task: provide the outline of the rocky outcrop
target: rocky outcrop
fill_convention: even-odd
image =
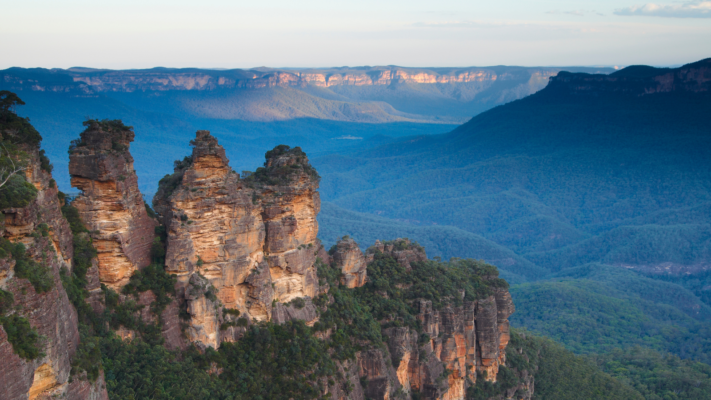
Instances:
[[[69,170],[71,175],[71,184],[83,192],[73,201],[73,206],[78,209],[83,222],[92,233],[93,242],[98,252],[98,260],[99,281],[116,290],[126,284],[133,272],[148,265],[150,261],[150,254],[156,222],[147,215],[143,199],[137,184],[137,177],[133,167],[133,159],[130,154],[129,147],[134,138],[132,128],[123,126],[119,121],[86,121],[87,128],[73,144],[70,156]]]
[[[366,259],[358,244],[351,238],[345,237],[338,241],[332,255],[332,259],[335,265],[342,273],[341,283],[348,288],[354,288],[363,286],[367,280],[367,272]]]
[[[376,240],[375,244],[366,251],[366,262],[368,263],[372,262],[375,252],[378,252],[389,255],[395,259],[401,265],[407,270],[412,270],[411,263],[416,262],[427,261],[427,256],[423,247],[418,244],[412,243],[408,238],[399,238],[395,240],[387,242],[383,242]]]
[[[167,229],[166,271],[176,275],[188,302],[188,311],[191,317],[189,332],[190,339],[216,348],[223,340],[235,340],[236,330],[218,331],[223,322],[221,308],[236,309],[248,320],[271,321],[275,303],[288,303],[297,298],[313,298],[318,292],[318,281],[314,265],[320,245],[316,237],[318,230],[316,216],[320,207],[317,177],[299,148],[278,147],[268,153],[264,168],[243,179],[229,167],[224,150],[207,131],[197,131],[192,155],[176,165],[175,175],[165,179],[154,201],[155,209],[161,216]],[[300,316],[315,322],[315,312],[293,312],[280,307],[279,320]],[[208,286],[214,287],[215,300],[204,297]],[[199,290],[187,288],[198,286]]]
[[[71,360],[75,353],[80,340],[77,322],[77,314],[69,300],[60,280],[60,268],[71,272],[73,252],[71,231],[61,212],[57,189],[50,173],[42,169],[38,148],[26,147],[25,151],[29,156],[28,168],[24,172],[27,179],[38,191],[35,199],[27,207],[3,209],[4,224],[0,232],[6,240],[23,243],[30,259],[48,269],[51,279],[51,286],[47,291],[36,290],[29,280],[15,276],[15,259],[0,259],[0,288],[13,294],[14,302],[12,311],[27,319],[32,327],[43,339],[40,343],[40,356],[32,360],[21,358],[15,353],[4,329],[0,328],[0,398],[10,400],[44,398],[54,396],[75,399],[108,399],[102,374],[94,383],[77,377],[70,383]]]
[[[514,312],[514,305],[507,289],[493,288],[493,295],[471,302],[465,300],[461,306],[446,306],[438,310],[433,308],[432,302],[423,299],[413,302],[422,328],[422,334],[408,327],[388,328],[383,332],[387,338],[387,348],[392,361],[392,369],[396,381],[387,380],[387,369],[372,367],[361,369],[361,376],[368,376],[368,385],[364,390],[369,397],[376,399],[386,399],[400,388],[403,393],[417,392],[425,399],[465,400],[468,384],[476,382],[479,373],[487,380],[495,382],[499,367],[505,363],[505,351],[510,338],[508,317]],[[427,259],[424,249],[406,239],[398,239],[390,242],[378,242],[368,249],[366,257],[371,263],[375,252],[391,255],[404,268],[410,270],[417,267],[418,263]],[[358,355],[361,365],[379,365],[372,352],[382,352],[379,348]]]

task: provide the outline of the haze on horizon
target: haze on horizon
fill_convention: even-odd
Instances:
[[[182,0],[67,1],[27,0],[21,2],[4,0],[0,27],[0,68],[19,67],[67,68],[76,66],[117,69],[167,67],[229,68],[274,67],[313,67],[375,65],[396,65],[414,67],[511,65],[531,66],[614,65],[646,64],[671,65],[696,61],[711,56],[711,1],[687,1],[661,0],[652,4],[633,0],[569,1],[545,0],[534,2],[515,0],[492,2],[457,0],[428,1],[414,0],[373,1],[273,0],[258,2],[232,2],[224,0],[205,0],[199,3]]]

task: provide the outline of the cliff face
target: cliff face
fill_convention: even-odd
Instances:
[[[147,70],[91,70],[74,68],[67,70],[54,69],[50,70],[11,68],[0,72],[0,81],[10,90],[23,90],[91,94],[102,92],[136,92],[177,90],[182,91],[207,91],[225,89],[256,89],[278,87],[288,87],[385,86],[396,84],[427,84],[450,85],[490,83],[498,81],[519,81],[545,87],[546,80],[559,72],[562,68],[538,67],[529,68],[511,67],[477,67],[455,68],[412,68],[393,66],[375,66],[363,68],[337,68],[290,70],[263,68],[244,70],[237,69],[220,71],[195,69],[174,69],[158,68]],[[588,71],[594,73],[606,73],[615,71],[609,68],[594,69],[572,68],[573,71]]]
[[[375,67],[368,71],[353,69],[320,71],[320,70],[289,71],[269,70],[250,70],[215,75],[197,71],[158,71],[144,72],[116,71],[88,76],[73,73],[73,82],[81,83],[98,92],[114,91],[123,92],[130,92],[138,90],[209,90],[243,88],[252,89],[276,87],[297,87],[314,86],[321,87],[344,86],[386,86],[395,83],[434,84],[447,84],[481,82],[512,79],[515,74],[509,73],[498,73],[494,70],[473,68],[442,72],[394,67]],[[544,71],[544,78],[555,75],[555,71]]]
[[[609,75],[571,73],[563,72],[551,78],[551,89],[564,91],[574,94],[585,94],[620,93],[641,96],[659,93],[670,93],[675,92],[692,93],[707,92],[711,91],[711,58],[675,68],[656,68],[644,66],[632,66]]]
[[[149,264],[151,247],[154,237],[155,222],[147,214],[142,196],[138,188],[136,174],[133,168],[133,159],[130,154],[129,147],[134,138],[132,129],[114,121],[89,121],[86,129],[70,155],[69,168],[72,186],[82,191],[81,195],[73,202],[73,206],[79,210],[81,218],[92,234],[93,241],[98,253],[99,278],[101,282],[115,289],[125,285],[133,272]]]
[[[299,149],[270,152],[264,167],[246,181],[230,169],[224,150],[206,130],[197,132],[192,156],[177,168],[171,184],[165,183],[154,199],[155,208],[162,216],[167,229],[166,270],[178,276],[180,284],[187,295],[190,318],[189,338],[215,348],[223,340],[235,340],[242,332],[241,328],[229,327],[221,332],[219,328],[225,321],[221,308],[235,309],[247,320],[267,321],[272,319],[273,305],[287,303],[298,298],[313,298],[319,290],[314,265],[318,248],[316,215],[320,206],[317,181],[311,174],[307,159]],[[301,317],[314,319],[313,305],[309,305]],[[295,314],[280,307],[279,320]]]
[[[10,208],[2,210],[4,224],[0,232],[3,238],[15,243],[23,243],[30,259],[48,269],[50,287],[47,291],[37,290],[29,280],[16,277],[16,260],[9,258],[0,260],[0,289],[10,292],[14,298],[13,310],[15,314],[27,318],[30,324],[43,339],[40,343],[41,356],[31,361],[18,356],[8,340],[8,333],[0,326],[0,399],[36,399],[54,396],[76,399],[108,399],[102,374],[94,383],[76,376],[69,382],[72,358],[76,352],[79,341],[76,312],[69,300],[60,280],[60,269],[65,268],[70,272],[73,254],[72,233],[66,220],[62,215],[56,187],[49,172],[42,170],[38,149],[27,145],[24,149],[29,156],[28,168],[24,172],[27,179],[38,191],[35,199],[23,208]]]
[[[514,305],[507,289],[497,288],[491,296],[472,302],[465,301],[462,306],[446,306],[436,311],[431,300],[415,300],[416,316],[422,327],[422,334],[408,327],[389,328],[384,330],[392,363],[391,371],[378,361],[381,350],[373,350],[359,355],[362,376],[366,376],[368,384],[364,391],[369,398],[386,399],[400,387],[406,394],[416,390],[425,399],[465,399],[468,382],[476,383],[478,372],[489,381],[495,381],[499,367],[505,363],[505,350],[509,340],[509,328],[508,317],[514,312]],[[412,263],[428,259],[423,249],[412,246],[409,241],[400,239],[393,243],[385,244],[378,242],[369,249],[367,257],[371,262],[375,251],[389,255],[398,261],[400,265],[409,270],[413,268]]]

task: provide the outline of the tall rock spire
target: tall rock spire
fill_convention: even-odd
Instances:
[[[207,131],[197,131],[192,155],[175,164],[175,173],[162,180],[154,202],[156,209],[162,216],[167,229],[166,271],[177,275],[187,300],[191,321],[188,331],[190,339],[216,348],[221,341],[237,339],[241,331],[233,326],[219,331],[227,315],[219,311],[220,307],[237,310],[247,320],[269,321],[273,318],[274,306],[280,307],[296,298],[312,298],[319,292],[315,263],[318,248],[316,216],[319,210],[318,177],[301,149],[279,146],[268,153],[264,167],[243,179],[229,167],[224,150]],[[307,309],[294,314],[313,322],[317,316],[313,305],[309,300]],[[288,311],[280,309],[280,315],[291,315]]]
[[[71,178],[71,185],[83,191],[72,204],[78,209],[83,221],[92,234],[94,244],[98,252],[99,275],[101,282],[110,287],[119,288],[126,284],[135,270],[145,267],[150,263],[150,254],[156,222],[148,216],[141,193],[138,188],[136,174],[133,167],[133,159],[128,149],[135,136],[131,127],[126,127],[119,121],[101,121],[91,120],[84,123],[87,127],[79,139],[72,142],[69,167]]]

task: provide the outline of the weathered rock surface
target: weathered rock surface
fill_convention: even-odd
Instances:
[[[53,279],[52,289],[43,293],[38,293],[29,281],[14,276],[15,261],[7,259],[0,261],[0,288],[13,294],[15,312],[26,318],[37,333],[45,338],[41,348],[43,355],[30,361],[21,358],[14,352],[4,329],[0,328],[0,398],[4,400],[45,398],[55,396],[76,399],[108,399],[102,374],[94,383],[77,378],[69,384],[71,360],[75,353],[79,342],[77,315],[61,283],[59,272],[62,267],[71,270],[71,260],[73,256],[72,233],[66,220],[62,215],[56,187],[50,174],[40,168],[38,148],[26,148],[26,152],[30,155],[30,162],[25,174],[28,181],[38,189],[37,198],[24,208],[1,209],[4,219],[4,227],[0,232],[7,239],[14,242],[22,242],[26,247],[28,256],[50,269]],[[41,234],[41,224],[48,224],[48,235]]]
[[[148,216],[141,193],[138,188],[137,179],[129,149],[130,144],[135,137],[131,128],[109,122],[90,121],[86,130],[81,133],[81,139],[70,155],[69,168],[72,186],[81,190],[82,194],[74,200],[73,206],[79,210],[81,218],[92,234],[93,241],[98,253],[98,268],[100,281],[115,290],[125,285],[133,272],[148,265],[150,261],[150,254],[156,222]]]
[[[236,309],[248,320],[267,321],[272,319],[273,304],[290,302],[298,298],[313,298],[319,290],[314,264],[320,245],[316,238],[318,230],[316,216],[320,208],[318,184],[306,157],[300,149],[278,148],[268,153],[264,168],[259,170],[250,179],[243,179],[229,167],[224,150],[207,131],[197,131],[192,156],[176,165],[175,175],[166,178],[154,200],[156,211],[160,213],[167,230],[166,270],[178,276],[179,284],[185,292],[191,318],[189,332],[190,339],[216,348],[221,341],[236,339],[228,331],[221,334],[218,330],[224,321],[221,312],[221,308]],[[313,313],[294,312],[281,308],[279,319],[287,319],[300,315],[315,323]],[[215,288],[216,301],[205,298],[206,289],[189,289],[208,284]]]
[[[337,242],[335,250],[332,255],[332,259],[338,269],[340,269],[343,275],[341,279],[341,283],[348,288],[354,288],[363,286],[367,280],[367,271],[366,258],[356,242],[350,238],[343,238]]]
[[[389,354],[393,365],[381,364],[379,360],[387,355],[381,349],[375,349],[359,354],[360,376],[368,379],[364,392],[371,399],[389,399],[399,389],[408,396],[413,391],[419,392],[423,399],[465,400],[468,385],[477,381],[477,373],[483,374],[486,380],[495,381],[499,368],[505,361],[505,350],[510,338],[508,318],[515,310],[508,290],[495,287],[493,295],[473,302],[465,302],[459,307],[447,306],[435,311],[430,300],[416,300],[417,317],[422,326],[423,334],[422,338],[415,330],[405,327],[384,329]],[[406,239],[398,239],[391,242],[378,242],[367,250],[366,259],[370,262],[377,251],[390,255],[406,269],[416,268],[416,262],[427,260],[425,250]]]
[[[411,270],[411,263],[426,261],[427,257],[424,248],[418,245],[415,245],[408,239],[399,238],[391,242],[382,242],[377,240],[374,245],[370,247],[366,253],[366,262],[369,263],[373,260],[374,253],[377,251],[392,256],[400,264],[408,270]]]

